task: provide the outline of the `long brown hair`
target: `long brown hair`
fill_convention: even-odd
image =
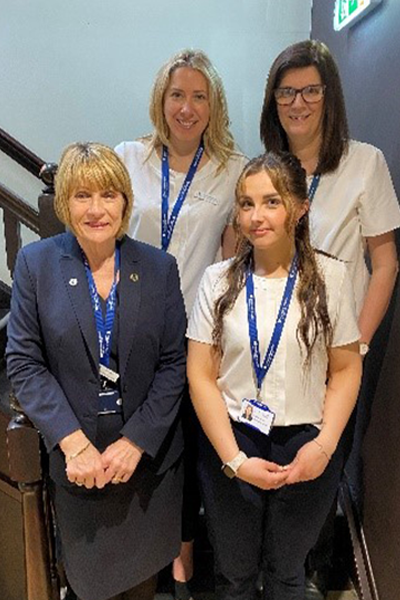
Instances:
[[[253,268],[253,245],[241,234],[238,222],[239,202],[246,180],[249,176],[264,172],[269,176],[273,185],[281,197],[288,214],[286,225],[289,234],[293,236],[298,259],[298,276],[297,297],[301,311],[301,317],[297,329],[297,338],[306,348],[306,362],[310,361],[313,349],[319,334],[322,330],[326,347],[330,346],[332,339],[332,327],[328,312],[325,282],[319,270],[314,250],[310,244],[308,211],[296,222],[296,207],[307,202],[307,191],[306,174],[298,159],[288,152],[269,152],[250,161],[245,168],[237,182],[234,226],[238,240],[236,253],[226,273],[227,287],[215,304],[213,343],[216,350],[221,351],[224,315],[232,309],[239,294],[245,285],[246,275],[249,269]]]
[[[349,135],[344,98],[338,68],[332,55],[325,44],[316,40],[307,40],[291,45],[279,54],[272,65],[268,77],[265,92],[260,124],[260,136],[266,151],[289,150],[288,139],[279,119],[274,93],[288,70],[314,66],[318,71],[325,89],[324,100],[324,111],[322,127],[322,140],[317,171],[322,174],[335,171],[343,155],[348,150]]]

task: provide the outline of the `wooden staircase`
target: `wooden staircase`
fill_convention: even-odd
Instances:
[[[0,533],[0,600],[59,600],[59,589],[54,550],[54,540],[53,523],[44,475],[46,471],[46,455],[38,432],[19,408],[16,400],[12,395],[10,385],[7,379],[4,354],[6,342],[6,329],[10,305],[11,288],[0,280]],[[21,225],[25,226],[44,238],[63,229],[57,220],[53,210],[53,181],[56,165],[46,163],[0,129],[0,149],[10,156],[24,168],[42,180],[45,187],[39,199],[39,211],[32,207],[16,194],[0,183],[0,205],[2,209],[8,268],[12,276],[17,253],[21,245]]]

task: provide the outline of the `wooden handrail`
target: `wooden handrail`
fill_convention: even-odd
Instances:
[[[41,237],[47,237],[64,229],[55,216],[53,205],[54,181],[57,165],[53,163],[47,163],[40,158],[6,132],[0,128],[0,149],[35,176],[42,180],[45,186],[39,198],[39,207],[38,211],[5,186],[0,183],[0,206],[3,210],[3,216],[5,236],[7,265],[12,276],[17,254],[22,245],[21,224],[26,226]]]
[[[22,245],[21,229],[21,225],[24,225],[42,238],[51,236],[64,230],[64,226],[59,222],[55,214],[53,204],[53,188],[54,178],[57,167],[55,163],[45,163],[41,169],[40,177],[46,186],[38,200],[39,210],[37,210],[26,202],[16,194],[0,183],[0,208],[3,208],[3,215],[6,249],[6,256],[8,268],[12,276],[14,269],[17,254]]]
[[[21,233],[21,224],[26,226],[38,235],[40,233],[39,218],[39,212],[14,193],[0,183],[0,207],[3,208],[3,216],[6,252],[7,266],[12,275],[14,268],[17,254],[22,244]]]
[[[27,203],[20,197],[6,187],[0,184],[0,207],[9,212],[23,224],[34,232],[39,234],[39,212]]]
[[[32,152],[26,147],[2,129],[0,127],[0,150],[6,154],[31,173],[35,176],[39,178],[40,171],[45,163],[45,161]]]

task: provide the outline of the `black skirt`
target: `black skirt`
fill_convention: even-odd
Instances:
[[[61,545],[62,558],[69,584],[81,600],[104,600],[133,587],[152,576],[168,564],[179,554],[181,534],[181,511],[183,474],[181,460],[161,475],[155,474],[151,468],[151,461],[143,457],[131,479],[125,484],[109,484],[102,490],[52,484],[51,487]],[[119,433],[123,424],[121,415],[105,415],[100,417],[96,445],[100,451],[120,437]]]

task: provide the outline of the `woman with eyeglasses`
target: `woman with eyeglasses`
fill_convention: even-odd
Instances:
[[[398,267],[394,230],[400,226],[400,211],[388,168],[382,152],[371,145],[350,139],[340,77],[337,66],[327,46],[320,41],[308,40],[290,46],[278,55],[271,67],[266,86],[260,126],[261,138],[267,151],[289,150],[299,158],[308,176],[308,192],[310,203],[310,227],[311,241],[314,247],[327,252],[346,262],[353,282],[360,334],[360,353],[364,357],[369,350],[369,345],[388,308],[396,278]],[[353,482],[358,495],[361,488],[357,442],[354,453]],[[361,439],[366,420],[363,407],[361,418],[357,418],[357,428]],[[347,434],[347,446],[351,436]],[[369,270],[366,260],[370,262]]]
[[[400,225],[400,211],[390,175],[382,152],[373,146],[349,139],[345,105],[338,68],[327,46],[320,41],[308,40],[289,46],[276,58],[269,73],[261,116],[260,133],[266,150],[289,150],[299,158],[308,175],[309,197],[311,204],[310,216],[311,238],[314,247],[333,254],[347,263],[354,284],[356,304],[361,334],[360,352],[363,356],[368,352],[369,344],[385,313],[391,297],[398,269],[394,232]],[[368,253],[371,263],[371,277],[368,271],[365,258]]]

